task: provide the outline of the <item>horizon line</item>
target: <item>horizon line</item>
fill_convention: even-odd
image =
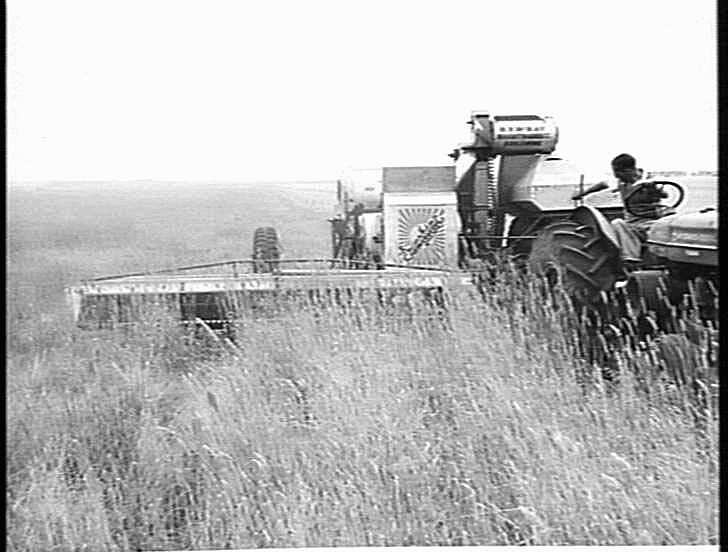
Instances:
[[[100,178],[78,179],[68,178],[58,179],[54,178],[44,179],[6,179],[6,184],[12,185],[25,184],[56,184],[73,183],[73,184],[114,182],[119,183],[144,183],[148,182],[165,183],[203,183],[214,184],[218,183],[253,184],[278,184],[287,183],[296,184],[336,182],[339,178],[308,178],[300,180],[287,178],[275,179],[250,179],[222,178],[214,179],[196,178],[192,179],[170,178],[110,178]],[[667,170],[647,170],[648,174],[656,175],[693,176],[719,176],[719,169],[699,169],[693,170],[675,169]]]

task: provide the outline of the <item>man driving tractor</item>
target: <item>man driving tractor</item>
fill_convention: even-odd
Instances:
[[[668,194],[648,181],[643,180],[643,169],[636,167],[636,160],[632,155],[624,153],[617,156],[611,161],[612,171],[617,180],[617,187],[613,193],[619,192],[625,207],[624,218],[611,221],[619,243],[622,261],[628,265],[641,262],[642,258],[642,247],[647,238],[647,232],[656,220],[674,212],[661,205],[661,200],[666,198]],[[589,194],[609,188],[608,182],[602,181],[579,193],[573,195],[572,199],[577,200]]]

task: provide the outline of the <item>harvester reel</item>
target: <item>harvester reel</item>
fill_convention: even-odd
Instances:
[[[638,184],[635,188],[624,200],[624,207],[627,212],[637,217],[652,216],[660,217],[669,214],[683,202],[685,196],[685,192],[682,186],[672,181],[651,181]],[[665,201],[665,203],[660,205],[658,212],[654,213],[654,200]]]
[[[552,224],[543,229],[538,238],[534,241],[529,261],[530,269],[536,274],[546,277],[551,286],[559,282],[571,298],[583,303],[590,303],[603,291],[611,289],[617,280],[619,265],[619,251],[593,226],[570,220],[564,220]]]
[[[277,231],[272,227],[260,227],[255,230],[253,240],[253,270],[257,273],[267,273],[275,271],[278,266],[277,262],[280,257],[280,246]]]

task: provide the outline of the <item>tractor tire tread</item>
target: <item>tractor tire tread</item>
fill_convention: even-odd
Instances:
[[[530,262],[532,270],[538,274],[547,274],[555,266],[562,267],[562,283],[570,294],[581,299],[593,299],[601,292],[611,288],[616,281],[619,262],[618,257],[596,230],[587,225],[570,220],[559,221],[544,228],[534,242]]]

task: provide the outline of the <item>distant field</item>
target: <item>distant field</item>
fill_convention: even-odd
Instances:
[[[718,424],[713,405],[694,402],[691,389],[676,386],[665,374],[655,342],[620,358],[620,385],[602,380],[601,369],[578,358],[560,317],[541,297],[515,290],[506,274],[488,297],[452,296],[446,325],[417,315],[411,320],[368,318],[366,305],[351,306],[358,319],[330,308],[298,310],[283,318],[242,326],[237,351],[190,338],[164,319],[129,332],[89,333],[74,328],[63,299],[63,287],[86,277],[249,256],[254,228],[269,224],[279,229],[288,256],[319,256],[329,254],[329,222],[335,197],[334,183],[223,185],[97,183],[11,186],[7,194],[7,348],[6,543],[8,550],[108,550],[350,546],[539,544],[718,544]],[[704,349],[697,346],[681,357],[685,369],[711,382]],[[687,208],[711,203],[714,187],[691,183]]]
[[[10,187],[7,196],[7,290],[10,306],[40,314],[54,311],[63,300],[63,288],[82,278],[251,256],[253,232],[257,226],[271,225],[279,229],[286,255],[307,257],[324,256],[330,252],[329,219],[333,214],[336,183],[267,184],[260,185],[232,184],[193,185],[181,183],[170,184],[118,183],[109,182],[94,184],[53,184]]]
[[[700,209],[704,207],[717,206],[718,194],[718,179],[714,176],[686,176],[680,177],[664,178],[667,180],[673,180],[683,185],[686,191],[685,201],[679,209],[681,211],[686,211]]]
[[[102,182],[98,183],[62,183],[10,186],[7,195],[7,219],[8,283],[12,287],[42,286],[43,300],[49,300],[65,286],[80,278],[224,259],[250,257],[254,228],[270,224],[278,228],[287,256],[324,256],[330,253],[329,217],[333,214],[336,199],[334,182],[244,184],[130,183]],[[713,177],[680,177],[686,189],[686,199],[680,211],[717,205],[717,179]]]

